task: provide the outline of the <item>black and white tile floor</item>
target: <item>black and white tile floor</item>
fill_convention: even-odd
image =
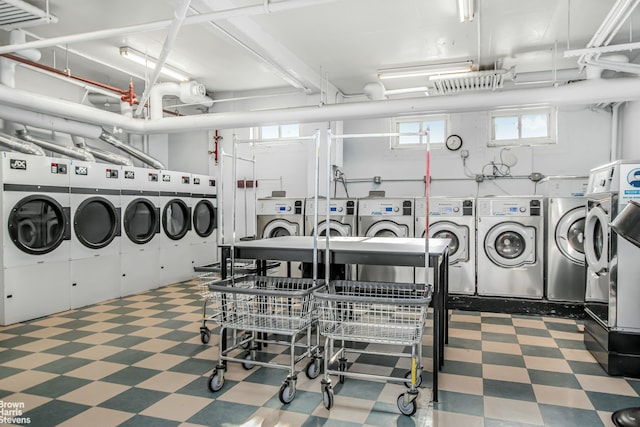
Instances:
[[[430,404],[431,341],[428,322],[424,338],[424,380],[415,417],[400,416],[395,400],[405,386],[348,379],[335,387],[335,406],[328,412],[321,403],[320,378],[311,380],[299,374],[297,395],[292,403],[284,406],[278,399],[279,388],[287,372],[262,366],[247,370],[230,362],[222,391],[210,393],[207,380],[217,361],[217,334],[212,335],[210,344],[201,344],[199,330],[203,306],[196,282],[187,282],[15,325],[0,328],[0,406],[6,418],[21,418],[34,426],[329,426],[611,426],[610,413],[622,407],[640,406],[640,380],[608,377],[583,346],[581,325],[574,320],[454,311],[451,315],[449,344],[446,349],[438,404]],[[364,355],[351,361],[358,370],[395,375],[408,369],[408,359],[386,358],[383,362]],[[263,358],[287,360],[287,348],[270,345]]]

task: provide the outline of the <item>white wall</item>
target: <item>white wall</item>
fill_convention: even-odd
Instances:
[[[621,129],[619,153],[621,159],[640,159],[640,101],[625,103],[620,110]]]
[[[208,153],[213,147],[213,138],[210,139],[207,132],[193,132],[182,134],[172,134],[168,135],[168,141],[167,166],[170,170],[174,170],[207,175],[211,174],[213,167],[213,156]]]

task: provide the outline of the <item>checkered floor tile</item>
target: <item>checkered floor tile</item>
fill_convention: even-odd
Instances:
[[[211,342],[202,344],[199,332],[203,307],[195,282],[187,282],[11,326],[0,328],[0,417],[37,426],[324,426],[532,426],[610,426],[610,413],[622,407],[640,406],[640,380],[608,377],[582,344],[582,326],[573,320],[455,311],[450,315],[450,337],[441,378],[439,402],[431,404],[431,340],[428,322],[423,341],[423,363],[425,367],[416,416],[409,418],[399,414],[395,399],[405,389],[403,385],[372,382],[348,378],[342,385],[334,378],[335,404],[329,412],[322,404],[320,378],[311,381],[303,373],[298,376],[296,399],[284,406],[277,395],[288,372],[270,367],[255,367],[247,371],[238,363],[229,363],[223,388],[215,394],[208,390],[209,376],[218,362],[217,329],[213,324]],[[361,356],[349,360],[349,370],[396,376],[401,375],[410,367],[406,358]],[[287,362],[288,347],[271,344],[261,352],[258,360]],[[297,367],[304,370],[304,360]]]

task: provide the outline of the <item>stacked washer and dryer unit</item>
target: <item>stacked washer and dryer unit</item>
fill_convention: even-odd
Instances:
[[[162,170],[159,174],[159,200],[161,212],[161,232],[159,236],[159,251],[160,273],[159,282],[160,286],[179,282],[190,278],[194,275],[191,256],[190,236],[192,228],[192,216],[191,175],[187,173]]]
[[[70,180],[70,196],[72,227],[72,233],[70,254],[71,308],[77,308],[120,296],[120,247],[121,225],[121,206],[120,202],[121,180],[120,166],[72,160],[69,172]]]
[[[612,375],[625,375],[636,376],[640,375],[640,311],[637,306],[640,299],[640,265],[638,248],[617,234],[610,225],[630,200],[640,201],[640,161],[619,161],[593,169],[590,174],[586,197],[587,205],[587,213],[585,229],[586,287],[586,314],[584,340],[586,346],[607,372]]]
[[[69,178],[69,160],[2,152],[1,170],[3,187],[2,198],[2,222],[5,232],[1,233],[3,251],[1,259],[3,272],[0,281],[2,301],[0,305],[0,324],[7,325],[70,309],[70,270],[69,265],[71,232]]]

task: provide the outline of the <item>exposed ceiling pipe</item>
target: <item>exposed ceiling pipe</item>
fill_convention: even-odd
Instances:
[[[546,105],[585,105],[603,102],[622,102],[640,99],[640,78],[616,78],[581,81],[557,87],[531,88],[485,93],[464,93],[456,95],[399,99],[336,104],[246,112],[211,113],[207,114],[164,118],[160,120],[143,120],[126,117],[91,107],[22,90],[0,87],[0,104],[10,105],[54,115],[63,115],[74,120],[118,128],[128,132],[142,134],[175,133],[203,130],[238,128],[281,123],[317,123],[333,121],[392,117],[413,114],[469,112],[498,108],[510,108]]]
[[[9,53],[31,48],[42,48],[54,46],[58,44],[64,45],[79,42],[85,42],[132,34],[169,28],[174,23],[172,19],[158,21],[123,27],[107,29],[40,40],[24,43],[0,46],[0,54]],[[306,7],[334,2],[338,0],[283,0],[268,4],[268,9],[263,1],[255,5],[228,9],[186,17],[182,25],[190,25],[213,21],[226,20],[234,17],[259,15]]]
[[[138,107],[135,112],[135,116],[141,116],[144,109],[144,105],[148,101],[150,92],[155,85],[160,75],[161,71],[164,66],[169,54],[178,35],[179,30],[185,19],[191,0],[182,0],[174,12],[174,19],[170,28],[167,34],[155,67],[144,91]]]
[[[146,164],[156,169],[167,169],[163,163],[149,155],[137,149],[130,145],[126,144],[118,139],[108,132],[103,130],[102,134],[101,134],[99,139],[110,144],[136,158]]]
[[[45,156],[45,152],[38,146],[29,142],[23,141],[11,136],[7,135],[3,133],[0,133],[0,145],[10,149],[21,153],[39,156]]]
[[[149,104],[150,108],[150,116],[151,120],[163,118],[163,100],[164,96],[172,95],[177,97],[183,102],[191,105],[199,103],[212,105],[212,100],[206,94],[206,90],[205,86],[194,81],[179,83],[168,82],[155,85],[150,92]]]
[[[16,135],[22,140],[36,145],[44,149],[71,158],[91,162],[96,162],[95,157],[87,151],[81,148],[64,146],[34,137],[25,129],[21,129],[16,132]]]
[[[92,139],[98,139],[102,132],[102,127],[95,125],[44,114],[12,107],[4,104],[0,110],[0,118],[13,122],[20,123],[42,129],[52,130],[52,131],[72,134]]]
[[[513,76],[512,80],[516,85],[527,84],[552,83],[555,82],[564,82],[578,80],[585,78],[585,76],[583,72],[577,68],[573,68],[569,69],[564,69],[553,71],[554,70],[536,72],[518,73]]]
[[[71,135],[72,140],[75,146],[83,149],[91,153],[97,159],[102,160],[108,163],[126,166],[134,166],[133,162],[129,158],[122,155],[87,145],[87,144],[84,138],[76,135]]]

